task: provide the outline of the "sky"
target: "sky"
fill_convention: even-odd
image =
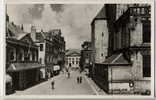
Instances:
[[[91,25],[90,25],[93,19],[97,14],[103,6],[102,4],[10,4],[8,5],[7,6],[7,14],[9,15],[10,21],[12,21],[17,25],[23,25],[26,32],[30,32],[30,28],[32,25],[36,26],[38,32],[39,31],[42,29],[44,31],[48,31],[52,29],[61,29],[62,33],[62,36],[64,36],[66,43],[66,49],[81,49],[81,45],[85,40],[90,41],[91,35]]]

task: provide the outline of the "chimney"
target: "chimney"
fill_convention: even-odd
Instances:
[[[31,26],[31,38],[34,40],[32,41],[36,41],[36,27],[35,26]]]

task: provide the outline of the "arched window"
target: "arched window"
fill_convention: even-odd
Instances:
[[[21,48],[18,54],[18,59],[17,57],[18,61],[24,61],[24,50],[22,49]]]

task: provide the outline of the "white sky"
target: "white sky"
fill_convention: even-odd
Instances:
[[[19,25],[23,24],[24,26],[25,31],[30,32],[30,29],[31,25],[36,25],[38,30],[42,29],[45,31],[47,31],[51,29],[61,29],[62,33],[62,34],[65,38],[66,44],[66,48],[80,49],[81,48],[81,44],[86,40],[90,40],[91,34],[91,30],[90,26],[91,22],[93,19],[103,6],[103,5],[83,4],[76,4],[56,5],[48,5],[20,4],[9,4],[11,5],[7,5],[7,12],[11,22],[12,20],[15,24]]]

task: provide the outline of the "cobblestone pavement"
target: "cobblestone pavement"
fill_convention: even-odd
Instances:
[[[80,73],[76,71],[72,71],[71,73],[71,77],[69,78],[66,77],[68,76],[64,73],[59,74],[61,75],[56,76],[53,78],[55,81],[55,89],[53,90],[52,91],[51,84],[52,79],[50,79],[47,81],[32,87],[27,89],[23,91],[16,91],[16,93],[12,95],[97,95],[100,93],[97,90],[97,89],[96,85],[92,82],[92,80],[87,77],[83,74],[80,74]],[[82,78],[82,83],[80,84],[77,83],[77,76],[80,76],[81,75],[83,79]]]

